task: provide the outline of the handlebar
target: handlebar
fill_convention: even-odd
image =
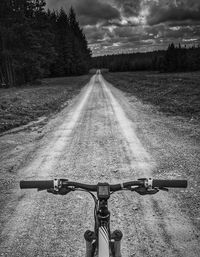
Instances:
[[[186,188],[187,186],[187,180],[166,180],[150,179],[143,178],[135,181],[123,182],[125,183],[117,184],[113,184],[109,185],[110,191],[110,192],[114,192],[125,189],[133,190],[134,187],[141,188],[151,189],[158,188],[156,189],[171,188]],[[92,184],[94,185],[69,181],[66,179],[55,179],[53,180],[31,181],[20,181],[20,188],[23,189],[27,189],[36,188],[39,190],[53,189],[58,191],[60,188],[64,188],[68,189],[70,188],[74,190],[77,189],[82,189],[87,190],[93,192],[97,192],[98,184]]]
[[[166,187],[167,188],[186,188],[187,186],[187,180],[156,180],[155,178],[152,182],[152,187],[162,188]]]
[[[44,189],[49,189],[54,187],[54,180],[43,180],[39,181],[20,181],[20,188],[23,189],[29,189],[33,188]]]
[[[94,185],[89,184],[85,184],[76,182],[69,181],[65,179],[54,179],[56,180],[32,181],[20,181],[20,188],[23,189],[31,189],[35,188],[43,190],[53,188],[55,187],[55,184],[59,184],[57,185],[59,188],[59,185],[64,188],[71,187],[83,189],[94,192],[98,191],[97,190],[97,184],[92,184]],[[143,184],[143,182],[139,181],[130,181],[132,182],[127,182],[120,184],[116,184],[110,185],[110,191],[116,192],[114,191],[122,190],[123,188],[127,188],[133,186],[142,186]]]

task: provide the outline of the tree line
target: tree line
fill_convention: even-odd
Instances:
[[[77,21],[75,12],[72,7],[67,14],[64,9],[56,11],[45,10],[45,0],[1,0],[0,3],[0,83],[9,87],[21,85],[44,77],[80,75],[88,72],[91,58],[91,53],[85,36]]]
[[[187,48],[185,47],[187,46],[181,47],[181,45],[175,46],[174,43],[170,43],[167,50],[163,50],[143,53],[137,53],[125,54],[113,55],[101,56],[92,58],[93,67],[100,69],[101,68],[106,68],[113,72],[126,71],[135,71],[150,70],[154,70],[164,72],[194,71],[200,70],[200,46]]]

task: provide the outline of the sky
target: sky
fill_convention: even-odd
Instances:
[[[75,10],[79,23],[82,28],[94,56],[109,54],[127,53],[134,52],[145,52],[163,49],[167,49],[168,45],[173,42],[178,45],[179,43],[184,46],[200,45],[200,0],[46,0],[47,4],[47,8],[57,10],[61,8],[68,10],[72,5]]]

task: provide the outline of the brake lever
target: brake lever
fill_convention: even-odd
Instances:
[[[162,187],[163,188],[159,188],[159,190],[166,191],[168,192],[170,190],[168,188]]]
[[[142,187],[138,187],[136,188],[131,189],[131,191],[134,191],[141,195],[147,195],[150,194],[148,195],[155,194],[160,191],[159,190],[158,188],[148,188]]]
[[[58,190],[54,190],[54,188],[50,188],[52,189],[47,189],[47,192],[50,193],[58,195],[65,195],[74,190],[70,188],[61,188]]]
[[[38,193],[39,191],[43,191],[47,189],[37,188]]]

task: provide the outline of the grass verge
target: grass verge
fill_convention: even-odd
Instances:
[[[0,133],[5,131],[19,126],[24,125],[42,116],[47,116],[52,113],[59,111],[68,100],[74,97],[89,80],[90,75],[84,75],[86,76],[74,77],[58,78],[46,79],[42,80],[42,84],[35,86],[29,86],[17,88],[4,89],[0,89]]]
[[[182,116],[194,119],[200,119],[200,72],[186,73],[175,73],[169,74],[150,72],[121,72],[117,73],[110,73],[104,74],[105,79],[111,83],[116,87],[130,94],[135,96],[143,102],[152,104],[158,107],[160,111],[164,112],[169,114]]]

